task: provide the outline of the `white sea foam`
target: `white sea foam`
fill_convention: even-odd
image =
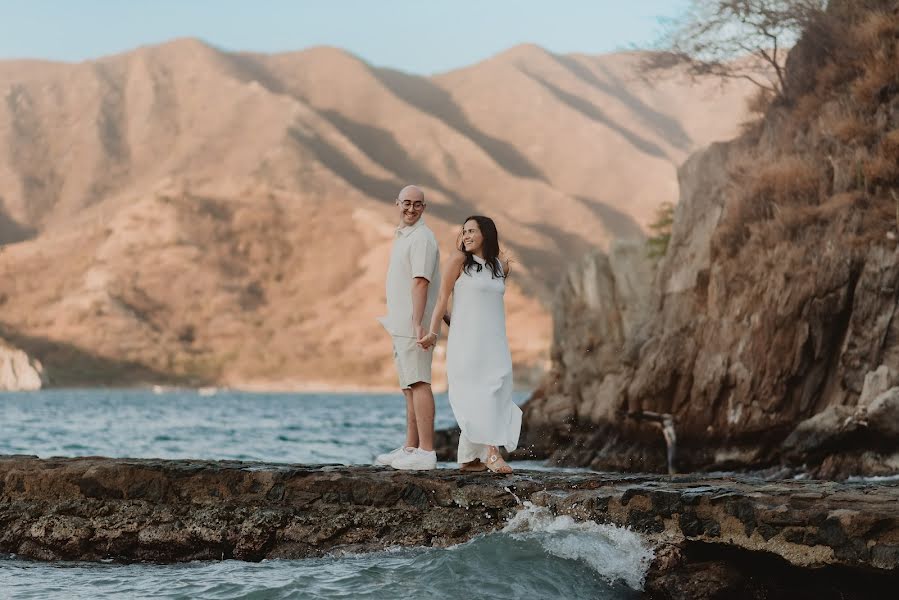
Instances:
[[[586,563],[608,582],[621,581],[633,589],[642,590],[646,574],[654,554],[652,548],[639,534],[624,528],[592,522],[579,522],[568,516],[554,516],[547,509],[525,502],[524,508],[509,521],[502,531],[520,539],[537,539],[547,552],[556,556]]]

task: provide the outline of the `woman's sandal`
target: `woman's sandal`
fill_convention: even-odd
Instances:
[[[475,460],[462,464],[460,467],[460,471],[465,472],[482,472],[487,470],[487,466],[482,462],[478,459],[473,459]]]
[[[491,472],[501,474],[509,474],[513,472],[512,468],[504,461],[502,457],[497,454],[493,454],[488,457],[485,465]]]

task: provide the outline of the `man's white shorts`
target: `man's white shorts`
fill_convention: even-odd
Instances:
[[[417,340],[409,338],[393,337],[394,358],[401,389],[408,389],[414,384],[420,382],[431,384],[431,369],[433,354],[433,347],[428,350],[422,350],[417,344]]]

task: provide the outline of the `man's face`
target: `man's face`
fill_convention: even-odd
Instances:
[[[400,194],[402,195],[397,199],[396,204],[400,212],[402,222],[404,226],[411,226],[418,222],[422,215],[425,209],[425,204],[420,195],[413,193]]]

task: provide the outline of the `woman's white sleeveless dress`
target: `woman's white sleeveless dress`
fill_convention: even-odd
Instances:
[[[464,464],[478,458],[487,460],[487,445],[503,446],[509,452],[517,447],[520,432],[522,412],[512,399],[513,383],[512,362],[506,334],[504,303],[505,282],[503,278],[494,278],[491,271],[478,256],[474,256],[476,263],[467,273],[463,270],[454,285],[452,311],[447,350],[447,372],[449,401],[461,430],[457,461]]]

